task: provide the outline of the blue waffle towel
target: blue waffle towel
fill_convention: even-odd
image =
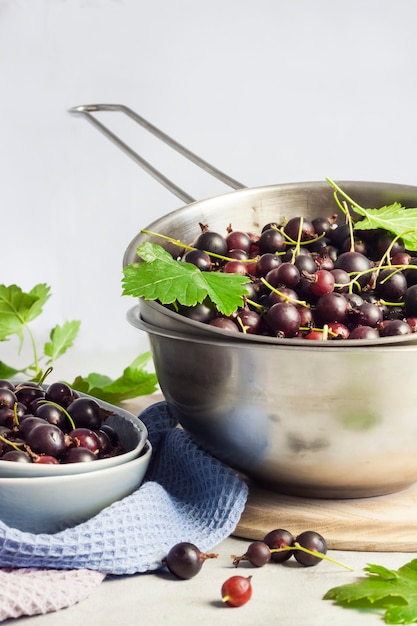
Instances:
[[[247,497],[247,487],[237,473],[198,447],[184,430],[178,427],[165,402],[158,402],[147,409],[139,416],[148,429],[149,439],[153,447],[153,456],[144,482],[140,488],[131,495],[111,505],[89,520],[75,527],[53,534],[33,534],[13,529],[0,522],[0,567],[72,569],[86,568],[107,574],[122,575],[146,572],[161,568],[162,560],[173,545],[181,541],[193,542],[203,551],[210,550],[233,532],[243,511]]]

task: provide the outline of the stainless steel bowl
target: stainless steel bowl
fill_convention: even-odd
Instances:
[[[269,488],[289,494],[325,498],[353,498],[386,494],[406,488],[417,480],[417,388],[415,381],[417,345],[387,345],[368,347],[346,347],[337,342],[325,350],[315,344],[300,346],[253,344],[192,336],[144,323],[138,305],[128,312],[128,320],[135,328],[148,333],[156,371],[162,392],[181,424],[201,446],[226,463]]]
[[[157,303],[142,300],[128,315],[131,324],[149,335],[156,370],[162,391],[181,423],[202,446],[231,466],[273,489],[297,495],[336,498],[349,498],[380,495],[400,490],[417,481],[417,388],[414,380],[417,361],[417,346],[413,335],[400,339],[377,339],[367,345],[362,341],[314,342],[233,335],[180,317]],[[94,105],[75,106],[70,112],[83,116],[154,178],[187,204],[153,222],[145,229],[191,244],[200,230],[199,223],[207,224],[212,229],[223,233],[230,223],[235,230],[257,231],[268,222],[299,215],[309,218],[338,212],[331,187],[327,182],[292,183],[249,188],[221,172],[124,105]],[[124,114],[193,163],[236,190],[216,197],[197,201],[169,180],[95,118],[95,113],[104,111]],[[365,207],[380,207],[397,201],[408,207],[417,207],[417,187],[387,183],[346,181],[338,183],[355,201]],[[136,247],[145,240],[160,244],[176,255],[179,249],[157,236],[141,232],[134,237],[124,254],[123,265],[137,261]]]
[[[333,197],[333,188],[326,182],[309,182],[305,183],[280,184],[263,187],[242,189],[204,200],[197,201],[171,212],[147,226],[144,230],[174,238],[186,244],[191,244],[201,230],[199,224],[208,224],[211,230],[225,234],[229,223],[236,230],[259,232],[264,225],[274,220],[280,222],[284,219],[302,215],[308,219],[340,213]],[[219,339],[228,337],[233,340],[293,346],[297,344],[304,344],[306,340],[285,339],[233,333],[191,320],[178,314],[157,302],[140,299],[139,303],[144,321],[160,327],[189,335]],[[417,205],[417,187],[404,185],[372,182],[347,181],[338,183],[352,198],[364,207],[380,207],[397,201],[408,207]],[[131,241],[123,257],[123,266],[139,261],[136,253],[137,247],[146,240],[161,245],[176,256],[181,249],[156,235],[140,232]],[[393,337],[368,340],[367,345],[380,345],[384,343],[413,343],[417,341],[414,335],[408,335],[401,337]],[[349,340],[349,347],[364,347],[364,340]],[[322,342],[322,349],[327,348],[331,342]]]

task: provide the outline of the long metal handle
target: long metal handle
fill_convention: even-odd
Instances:
[[[150,123],[131,109],[123,105],[111,104],[92,104],[76,106],[70,109],[70,113],[82,115],[96,127],[101,132],[121,149],[155,179],[175,195],[188,204],[196,200],[166,177],[130,147],[103,124],[94,117],[93,113],[104,111],[117,112],[125,114],[162,141],[184,156],[186,158],[222,182],[234,189],[243,189],[245,186],[222,172],[186,148],[169,136]]]

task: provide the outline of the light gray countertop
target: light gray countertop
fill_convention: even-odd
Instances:
[[[3,624],[21,626],[54,626],[59,622],[60,626],[86,625],[91,626],[136,626],[141,623],[150,626],[163,624],[176,625],[196,624],[200,626],[213,625],[220,626],[239,623],[240,626],[274,625],[287,626],[322,626],[326,624],[341,626],[370,626],[384,623],[381,612],[345,609],[323,600],[324,594],[332,587],[351,582],[365,575],[363,568],[369,563],[376,563],[395,570],[417,556],[417,552],[366,552],[339,550],[330,550],[327,555],[355,569],[350,571],[329,561],[324,561],[314,567],[300,567],[293,558],[285,564],[270,563],[262,568],[254,568],[244,561],[237,569],[233,567],[231,556],[243,554],[251,540],[230,536],[212,550],[219,554],[218,558],[207,561],[198,575],[190,580],[176,580],[165,570],[152,573],[118,577],[108,577],[84,600],[66,609],[40,616],[24,617],[9,620]],[[247,604],[238,608],[227,607],[221,601],[221,586],[226,579],[235,574],[252,575],[253,596]],[[160,395],[137,399],[125,408],[137,413],[150,404],[161,399]]]
[[[314,567],[299,567],[292,558],[286,565],[271,563],[261,568],[253,568],[247,562],[234,569],[230,555],[244,553],[249,541],[228,537],[215,550],[220,557],[206,562],[198,575],[191,580],[176,580],[166,571],[115,578],[108,578],[95,589],[87,599],[67,609],[45,615],[11,620],[4,624],[14,623],[18,626],[71,626],[75,624],[93,626],[136,626],[141,623],[150,626],[164,624],[176,625],[184,624],[213,625],[220,626],[234,624],[253,626],[279,624],[283,626],[322,626],[328,624],[343,626],[370,626],[384,623],[380,612],[366,612],[342,608],[322,599],[327,590],[334,586],[354,581],[365,573],[361,569],[369,562],[381,564],[396,569],[417,555],[408,553],[368,553],[348,551],[330,551],[329,555],[356,569],[352,572],[330,562],[324,561]],[[238,608],[227,607],[221,601],[221,586],[226,579],[237,573],[247,576],[252,575],[253,596],[248,603]]]

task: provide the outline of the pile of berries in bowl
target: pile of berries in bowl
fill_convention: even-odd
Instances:
[[[113,502],[130,494],[141,484],[150,460],[151,450],[145,425],[137,417],[122,409],[91,397],[74,392],[66,383],[57,382],[44,386],[28,381],[16,384],[7,380],[0,380],[0,498],[2,503],[0,520],[11,526],[34,532],[53,532],[85,520]]]
[[[156,220],[134,238],[124,254],[124,292],[140,300],[128,313],[129,324],[148,335],[159,385],[165,399],[180,425],[207,451],[266,488],[302,497],[337,498],[373,497],[403,490],[417,481],[417,439],[415,367],[417,356],[417,212],[417,186],[352,181],[339,184],[358,207],[379,207],[365,211],[375,217],[389,213],[402,216],[395,233],[381,232],[375,225],[348,218],[335,201],[333,187],[325,182],[297,183],[243,189],[193,203]],[[190,263],[186,247],[207,250],[217,232],[227,242],[219,256],[243,255],[242,240],[249,255],[240,267],[243,274],[224,272],[228,262],[213,255],[208,270],[196,270]],[[194,304],[191,297],[201,285],[209,286],[209,297],[217,297]],[[237,305],[229,300],[240,289],[251,289]],[[313,221],[318,229],[303,234]],[[154,281],[160,266],[163,280]],[[184,265],[194,281],[186,281]],[[199,249],[193,260],[204,258]]]
[[[415,224],[417,209],[406,209],[402,205],[405,192],[399,185],[387,190],[384,186],[366,185],[368,192],[365,206],[389,204],[378,209],[365,209],[352,200],[353,208],[344,210],[340,199],[336,204],[331,195],[332,189],[312,183],[298,186],[282,185],[274,189],[246,190],[222,199],[222,207],[213,206],[212,215],[204,206],[204,201],[179,210],[175,221],[170,216],[157,220],[132,241],[125,255],[124,293],[139,296],[141,318],[148,324],[196,336],[296,346],[312,340],[331,347],[336,341],[347,347],[415,342],[417,326],[417,242]],[[177,262],[176,267],[158,252],[148,248],[155,244],[163,246]],[[363,194],[362,184],[352,185],[355,197]],[[406,203],[417,201],[414,197]]]

